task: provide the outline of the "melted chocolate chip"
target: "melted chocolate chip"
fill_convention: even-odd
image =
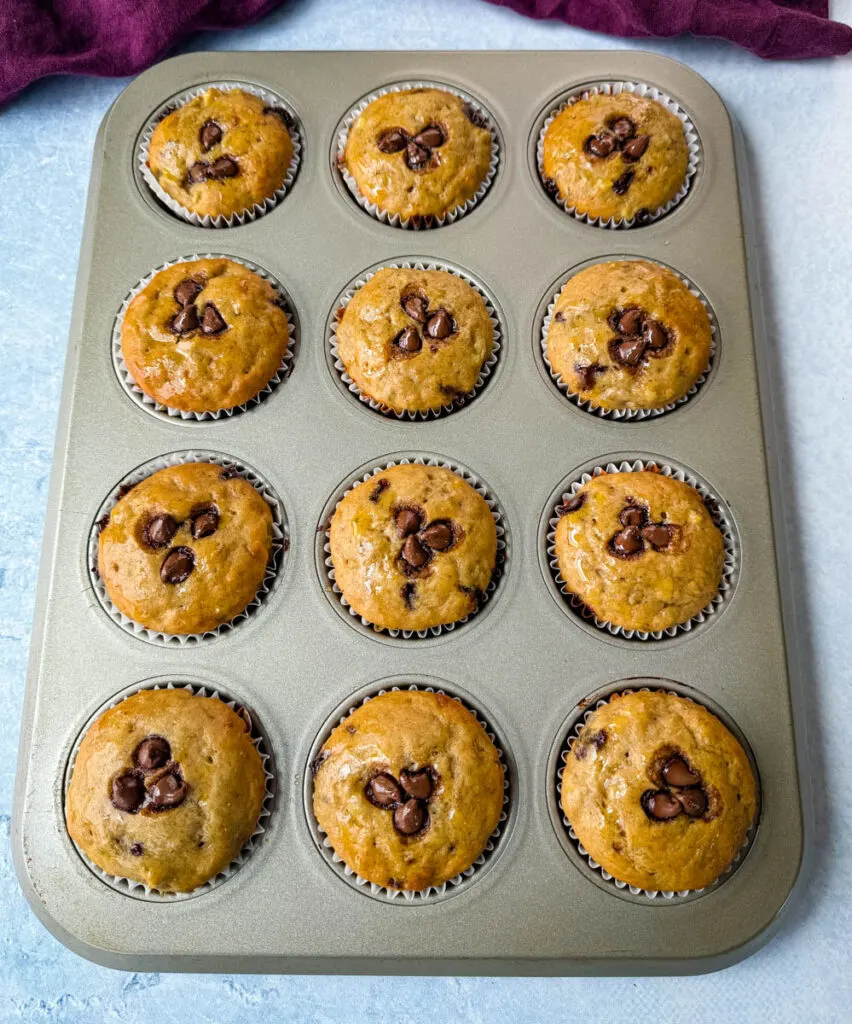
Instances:
[[[448,549],[452,546],[454,538],[453,530],[451,524],[444,521],[435,521],[427,526],[420,534],[419,538],[421,542],[434,551],[444,551]]]
[[[428,165],[432,156],[432,152],[428,147],[420,145],[412,139],[407,142],[405,159],[407,166],[413,171],[423,171]]]
[[[180,310],[171,321],[170,328],[173,333],[180,335],[190,333],[198,328],[198,318],[196,309],[193,305],[189,305],[180,309]]]
[[[416,593],[416,583],[409,581],[404,584],[401,589],[401,596],[406,605],[409,610],[413,610],[414,606],[414,600]]]
[[[575,364],[574,369],[577,376],[580,391],[587,391],[593,389],[598,376],[606,373],[606,367],[595,363],[587,365]]]
[[[226,155],[220,157],[210,165],[207,171],[207,176],[215,180],[225,179],[239,175],[239,167],[236,160],[230,156]]]
[[[186,784],[178,774],[170,772],[164,775],[150,787],[149,792],[151,807],[157,810],[173,808],[181,804],[186,797],[188,788]]]
[[[428,301],[422,296],[414,293],[410,293],[402,297],[401,301],[401,305],[406,314],[412,319],[419,323],[425,322],[428,309]]]
[[[174,288],[173,295],[178,304],[182,306],[187,306],[194,301],[197,296],[203,289],[203,285],[197,281],[191,278],[185,278]]]
[[[642,536],[655,550],[660,551],[664,550],[671,544],[674,535],[674,531],[672,527],[666,524],[649,524],[642,529]]]
[[[214,506],[208,506],[194,511],[191,518],[191,529],[192,537],[197,540],[212,535],[218,529],[219,523],[219,514],[218,509]]]
[[[136,842],[131,845],[129,851],[131,855],[137,857],[141,856],[144,850],[144,845],[140,842]]]
[[[431,775],[427,770],[422,769],[418,771],[410,771],[404,770],[400,773],[399,782],[402,788],[409,797],[420,800],[428,800],[432,793],[433,785]]]
[[[698,818],[703,816],[707,809],[708,803],[706,795],[702,789],[698,787],[680,789],[673,794],[687,815],[692,818]]]
[[[425,329],[427,335],[432,338],[439,340],[447,339],[454,331],[454,321],[444,309],[439,309],[429,317]]]
[[[140,776],[134,772],[128,772],[114,779],[111,789],[111,802],[118,810],[130,813],[135,813],[143,803],[145,796],[144,785]]]
[[[662,769],[662,775],[665,782],[672,786],[685,788],[696,785],[700,780],[698,775],[690,769],[685,760],[678,756],[672,756],[667,760]]]
[[[409,354],[413,354],[419,351],[422,347],[422,341],[418,332],[414,327],[406,327],[395,338],[393,344],[401,351]]]
[[[646,814],[653,819],[661,821],[675,818],[681,813],[682,809],[681,803],[667,791],[657,791],[649,790],[642,794],[641,802]]]
[[[171,748],[167,740],[163,736],[154,735],[146,738],[140,743],[135,752],[134,759],[139,768],[146,772],[150,772],[165,766],[171,758]]]
[[[143,542],[152,549],[157,549],[168,546],[180,526],[171,515],[162,514],[151,517],[143,528],[142,535]]]
[[[639,552],[643,549],[643,544],[641,534],[639,528],[635,526],[629,526],[622,530],[613,537],[611,543],[611,549],[613,553],[619,557],[629,557]]]
[[[370,500],[373,504],[378,502],[382,494],[390,485],[386,478],[380,478],[377,482],[375,487],[370,495]]]
[[[161,580],[165,583],[171,585],[179,584],[185,581],[193,571],[195,563],[195,556],[191,548],[180,546],[172,549],[166,556],[161,565],[160,574]]]
[[[199,133],[199,138],[202,149],[202,151],[206,153],[221,141],[223,133],[221,126],[213,120],[208,120],[202,126]]]
[[[641,526],[647,521],[648,515],[646,509],[638,506],[628,506],[623,509],[619,515],[619,521],[624,527],[633,526]]]
[[[399,128],[391,128],[382,133],[379,137],[376,144],[380,151],[387,154],[399,152],[406,148],[408,137],[406,132]]]
[[[188,180],[190,184],[199,183],[205,181],[208,175],[208,166],[205,162],[199,161],[191,166],[188,171]]]
[[[616,147],[616,140],[612,135],[606,132],[603,132],[598,135],[593,135],[589,136],[585,143],[584,147],[588,153],[595,157],[604,159],[611,155]]]
[[[421,146],[431,149],[437,148],[443,145],[445,141],[445,137],[444,133],[440,127],[436,125],[430,125],[415,136],[414,141]]]
[[[643,330],[643,338],[648,348],[654,351],[658,351],[666,347],[668,340],[668,335],[662,325],[656,321],[650,320],[645,322]]]
[[[612,189],[618,195],[623,195],[627,193],[632,183],[635,173],[633,170],[628,170],[613,182]]]
[[[639,160],[644,154],[648,147],[650,140],[649,135],[641,135],[635,137],[625,144],[622,153],[624,160],[628,162],[634,162]]]
[[[400,508],[395,515],[395,522],[398,533],[400,537],[406,537],[419,531],[421,526],[422,520],[421,514],[416,510],[408,508]]]
[[[612,120],[609,125],[610,130],[619,141],[623,142],[633,137],[636,131],[636,127],[633,121],[627,116],[621,116]]]
[[[585,493],[578,493],[565,501],[560,505],[558,510],[560,515],[570,514],[579,510],[585,503],[586,497]]]
[[[215,305],[211,303],[207,303],[204,308],[201,320],[201,330],[204,335],[214,335],[220,333],[226,329],[227,325]]]
[[[368,800],[380,808],[389,809],[398,806],[402,799],[402,793],[396,780],[388,773],[380,773],[368,781],[365,791]]]
[[[617,341],[612,347],[611,353],[616,361],[622,365],[630,367],[635,367],[641,362],[645,352],[646,345],[645,341],[640,337],[634,336],[621,341]]]
[[[415,799],[410,799],[393,811],[393,824],[397,831],[404,835],[413,835],[422,830],[426,824],[427,814],[422,805]]]
[[[640,329],[642,321],[642,313],[640,309],[634,307],[627,310],[618,317],[617,326],[616,328],[620,334],[630,335],[638,333]]]
[[[430,554],[428,549],[422,545],[416,536],[412,535],[406,538],[401,554],[404,561],[414,568],[421,568],[429,560]]]

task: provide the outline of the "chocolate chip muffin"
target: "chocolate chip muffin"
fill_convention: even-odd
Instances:
[[[714,882],[731,864],[744,843],[757,811],[757,787],[748,757],[739,742],[715,716],[693,701],[663,692],[644,691],[614,696],[591,714],[566,756],[561,785],[561,807],[583,847],[613,878],[644,890],[677,892],[703,888]]]
[[[98,570],[111,602],[126,616],[147,629],[172,635],[204,633],[232,620],[250,604],[264,579],[272,545],[272,517],[269,505],[253,486],[232,469],[209,463],[187,463],[157,471],[122,495],[101,527],[98,549]]]
[[[581,599],[597,618],[625,629],[654,632],[684,623],[708,605],[718,591],[722,578],[725,554],[723,537],[698,491],[690,485],[654,471],[604,473],[588,481],[561,507],[555,534],[555,548],[560,574],[571,592]]]
[[[66,800],[66,818],[69,835],[91,861],[109,875],[126,878],[162,892],[188,893],[213,878],[235,859],[256,828],[265,795],[265,772],[245,720],[218,698],[195,696],[187,689],[140,691],[107,711],[88,729],[76,758]]]
[[[343,165],[355,183],[360,194],[384,213],[407,220],[423,220],[428,223],[451,213],[474,198],[487,179],[491,163],[493,142],[491,134],[479,111],[451,92],[434,88],[420,88],[385,93],[372,101],[356,119],[349,130],[342,158]]]
[[[546,335],[546,356],[553,370],[572,393],[604,410],[657,409],[683,398],[709,366],[712,342],[710,319],[702,303],[673,272],[648,261],[621,261],[595,264],[579,272],[566,283],[557,300]]]
[[[232,259],[220,258],[183,262],[159,272],[130,303],[121,325],[121,345],[124,362],[137,385],[153,400],[169,408],[198,413],[224,411],[246,403],[262,391],[280,369],[289,347],[289,327],[280,296],[268,281]]]
[[[653,214],[676,196],[687,177],[689,151],[682,121],[657,101],[626,92],[616,95],[594,94],[566,106],[547,127],[543,141],[542,169],[545,186],[567,206],[584,215],[603,220],[630,220]]]
[[[356,485],[342,500],[333,515],[330,528],[330,550],[335,579],[345,599],[358,614],[378,628],[417,631],[455,622],[478,610],[496,567],[497,536],[494,518],[486,500],[458,474],[443,467],[407,464],[393,466]]]
[[[440,693],[407,690],[386,692],[361,705],[333,731],[314,763],[314,815],[338,856],[361,878],[390,889],[417,891],[437,887],[469,868],[483,851],[500,818],[504,792],[504,771],[498,751],[475,716],[456,700]]]
[[[178,107],[157,124],[150,140],[147,166],[164,192],[186,210],[201,217],[229,217],[251,210],[271,197],[283,185],[294,158],[294,145],[288,125],[292,126],[290,115],[282,108],[267,105],[260,97],[240,89],[223,90],[213,87]]]
[[[347,372],[363,394],[379,403],[383,408],[397,413],[435,410],[448,406],[474,388],[480,372],[493,347],[494,331],[486,305],[480,294],[464,280],[446,271],[383,268],[358,290],[342,312],[336,331],[339,357]]]

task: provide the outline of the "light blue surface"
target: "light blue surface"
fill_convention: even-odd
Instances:
[[[812,873],[776,941],[748,961],[717,975],[693,979],[552,980],[235,977],[122,974],[91,965],[65,950],[36,920],[22,898],[13,871],[8,843],[18,730],[58,401],[93,142],[99,121],[125,82],[63,79],[40,84],[0,114],[0,691],[6,704],[0,734],[0,1021],[100,1022],[286,1021],[307,1024],[331,1022],[607,1022],[832,1022],[852,1019],[852,843],[850,731],[852,727],[852,636],[848,577],[852,568],[852,496],[850,477],[852,322],[848,283],[852,264],[851,133],[852,61],[767,64],[720,42],[684,40],[641,45],[691,64],[715,86],[743,126],[759,187],[754,215],[766,291],[769,350],[784,425],[780,456],[797,554],[798,604],[808,680],[814,691],[807,723],[817,823]],[[484,48],[618,48],[628,44],[559,26],[532,23],[474,0],[299,0],[254,29],[195,39],[197,49]],[[835,17],[852,21],[852,0],[833,3]]]

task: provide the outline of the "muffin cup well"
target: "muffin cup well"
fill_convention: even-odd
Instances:
[[[360,631],[374,638],[395,642],[424,641],[450,633],[468,624],[487,611],[508,568],[510,553],[510,540],[505,514],[496,498],[484,482],[463,465],[434,455],[404,454],[397,459],[382,459],[359,469],[354,479],[350,478],[332,496],[326,504],[317,528],[316,561],[319,578],[328,599],[343,618]],[[494,519],[497,536],[497,550],[494,570],[478,609],[455,622],[431,627],[423,630],[400,630],[381,627],[358,615],[345,598],[335,578],[330,546],[330,530],[331,520],[338,506],[355,487],[393,466],[415,464],[449,469],[476,490],[488,505]]]
[[[111,348],[113,366],[121,386],[135,404],[146,412],[170,421],[197,422],[212,421],[233,416],[245,412],[265,400],[292,372],[298,346],[297,322],[292,302],[280,282],[271,274],[256,264],[244,259],[221,253],[196,253],[179,259],[166,262],[149,272],[128,294],[122,303],[113,325]],[[123,359],[121,335],[124,319],[131,302],[154,278],[157,274],[176,265],[202,259],[226,259],[239,264],[256,274],[272,285],[279,297],[279,305],[287,318],[288,334],[288,348],[276,373],[259,392],[245,403],[227,409],[199,412],[176,409],[159,403],[144,392],[135,381]]]
[[[258,612],[280,581],[283,563],[290,544],[286,510],[269,482],[251,467],[241,461],[218,452],[191,450],[174,452],[153,459],[137,467],[112,488],[97,510],[90,531],[87,550],[89,579],[96,598],[110,619],[129,635],[157,645],[184,648],[215,640],[225,635]],[[149,629],[129,618],[116,607],[111,600],[98,570],[98,546],[102,520],[112,511],[119,499],[137,484],[159,470],[188,463],[212,463],[225,468],[233,468],[258,491],[270,507],[272,515],[272,540],[265,575],[256,595],[246,608],[231,620],[210,631],[192,634],[170,634]]]
[[[195,696],[219,699],[243,718],[252,737],[252,741],[262,760],[265,779],[265,793],[255,829],[234,860],[224,869],[201,886],[186,893],[164,892],[130,878],[112,875],[97,866],[69,836],[69,840],[85,865],[109,887],[125,895],[148,902],[165,903],[185,901],[211,891],[228,880],[260,845],[271,815],[275,792],[275,779],[271,749],[267,738],[248,708],[229,695],[210,685],[202,685],[182,679],[160,677],[128,688],[100,707],[88,720],[80,731],[72,747],[65,770],[63,793],[66,799],[79,748],[90,728],[101,715],[135,694],[145,690],[187,689]]]
[[[303,130],[297,114],[291,105],[279,95],[259,86],[239,81],[215,81],[199,85],[175,95],[159,106],[145,122],[137,144],[136,169],[138,175],[160,204],[177,217],[193,225],[208,228],[225,228],[246,224],[268,213],[283,200],[295,181],[301,160]],[[293,155],[284,179],[280,186],[261,202],[232,215],[201,216],[187,209],[165,192],[148,166],[150,141],[157,124],[176,109],[212,88],[217,88],[223,91],[241,90],[257,96],[267,104],[284,110],[289,119],[287,126],[293,144]]]
[[[367,694],[337,710],[323,726],[312,745],[305,768],[304,795],[305,813],[314,844],[326,862],[338,876],[359,892],[385,902],[395,901],[403,905],[420,905],[437,902],[467,888],[492,862],[501,839],[505,836],[510,809],[512,766],[506,754],[505,746],[493,731],[486,717],[479,708],[473,706],[469,698],[460,696],[442,680],[431,680],[425,677],[407,676],[388,679],[365,689]],[[432,886],[422,890],[402,890],[390,889],[371,882],[358,875],[333,849],[331,842],[317,821],[313,811],[313,767],[322,747],[334,729],[360,707],[385,692],[403,690],[442,693],[457,701],[477,719],[497,749],[504,772],[503,808],[496,827],[489,837],[485,847],[470,867],[439,886]],[[353,697],[358,698],[363,691]]]
[[[579,221],[593,226],[614,229],[630,228],[650,224],[664,216],[676,207],[688,194],[703,157],[701,143],[695,126],[685,111],[676,100],[656,87],[647,83],[610,80],[603,80],[587,84],[563,96],[547,110],[541,123],[536,146],[536,163],[540,180],[548,196],[565,212]],[[545,134],[553,121],[564,109],[580,100],[596,94],[616,95],[627,92],[656,101],[680,119],[683,124],[688,150],[688,164],[683,183],[675,196],[662,206],[650,211],[640,219],[638,216],[630,219],[593,217],[571,206],[556,193],[552,193],[546,186],[543,165],[543,151]]]
[[[561,279],[547,306],[542,320],[537,350],[552,382],[568,401],[577,408],[601,418],[622,421],[640,421],[661,416],[685,404],[699,392],[712,372],[717,355],[719,336],[719,325],[713,309],[703,292],[688,278],[673,268],[653,260],[648,260],[641,257],[625,256],[621,257],[602,257],[575,267]],[[568,385],[552,367],[547,354],[547,337],[555,307],[563,288],[571,278],[588,267],[600,263],[634,259],[655,264],[673,273],[702,304],[709,318],[711,331],[711,345],[707,367],[684,396],[663,406],[649,409],[605,409],[571,391]]]
[[[327,345],[327,361],[346,390],[374,412],[389,418],[402,421],[426,421],[448,415],[473,401],[488,382],[498,362],[502,345],[503,332],[501,319],[496,308],[496,301],[478,280],[462,269],[444,261],[440,263],[423,259],[412,259],[380,263],[369,268],[348,284],[335,300],[328,320],[326,333]],[[485,303],[494,333],[492,351],[481,367],[474,388],[465,394],[457,396],[452,402],[439,408],[422,411],[396,412],[362,393],[358,386],[348,374],[338,352],[337,329],[345,309],[357,291],[369,282],[380,270],[389,268],[425,271],[446,271],[466,282],[478,293]]]
[[[723,884],[742,863],[755,838],[760,818],[760,792],[759,777],[753,755],[745,738],[735,723],[718,708],[711,706],[704,696],[681,684],[670,684],[669,680],[638,679],[624,681],[632,683],[658,683],[666,685],[637,686],[606,690],[605,695],[593,695],[581,702],[569,718],[569,724],[561,729],[555,757],[551,758],[548,786],[553,786],[555,799],[550,800],[551,818],[560,838],[565,840],[564,845],[579,856],[614,895],[640,902],[652,901],[660,905],[676,905],[713,891]],[[723,723],[740,743],[750,763],[757,786],[757,805],[754,818],[743,843],[730,864],[714,882],[700,889],[675,891],[642,889],[615,878],[590,856],[578,838],[564,812],[561,803],[561,783],[565,762],[573,744],[592,713],[615,697],[635,692],[662,692],[677,696],[704,707]]]
[[[498,171],[501,154],[501,142],[494,117],[481,101],[460,89],[442,82],[425,80],[399,82],[375,91],[364,97],[346,112],[335,130],[331,164],[336,170],[355,202],[374,219],[393,227],[411,230],[431,229],[454,223],[472,210],[488,192]],[[371,103],[380,97],[389,93],[422,88],[433,88],[454,94],[472,107],[481,116],[489,130],[492,138],[492,150],[489,168],[484,180],[473,197],[441,216],[421,216],[406,218],[385,211],[360,194],[357,183],[345,166],[345,149],[349,131],[355,121]]]
[[[546,562],[554,594],[579,623],[630,641],[658,641],[674,637],[682,633],[691,633],[714,620],[725,606],[733,593],[739,569],[739,547],[732,516],[725,503],[706,483],[684,467],[667,461],[638,459],[592,466],[563,481],[548,503],[540,530],[540,541],[545,542],[542,563]],[[555,548],[555,531],[560,518],[559,508],[592,478],[608,473],[643,472],[655,472],[688,484],[700,494],[723,538],[724,548],[724,563],[719,589],[709,604],[686,621],[659,631],[644,631],[624,628],[596,617],[580,598],[569,590],[560,573]]]

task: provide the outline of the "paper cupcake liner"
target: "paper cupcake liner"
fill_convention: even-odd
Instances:
[[[275,792],[275,777],[272,771],[271,749],[268,740],[248,708],[216,687],[196,684],[181,680],[166,681],[162,679],[149,681],[129,688],[100,707],[89,719],[81,730],[75,741],[66,766],[63,791],[66,798],[80,746],[86,734],[99,717],[131,696],[144,690],[187,689],[195,696],[217,698],[238,713],[246,722],[254,745],[262,759],[265,781],[265,793],[255,829],[234,860],[214,877],[195,889],[185,893],[166,892],[150,887],[144,883],[124,876],[112,875],[95,864],[73,840],[69,838],[78,855],[91,872],[112,889],[139,900],[158,903],[180,902],[197,897],[218,887],[234,875],[260,845],[271,815]]]
[[[638,692],[662,692],[677,696],[703,706],[702,702],[668,687],[639,687],[619,689],[596,701],[587,707],[575,718],[563,740],[557,759],[555,784],[558,815],[573,847],[593,871],[597,872],[604,881],[610,883],[616,893],[636,896],[671,905],[715,890],[727,880],[742,862],[751,846],[757,831],[760,815],[759,790],[758,803],[753,822],[747,832],[746,837],[731,863],[713,883],[701,888],[676,891],[642,889],[615,878],[594,860],[582,844],[562,809],[561,800],[561,783],[565,762],[575,740],[592,713],[610,701],[613,697]],[[753,759],[747,743],[735,727],[734,734],[745,750],[754,770]],[[716,711],[711,708],[705,708],[717,717]],[[729,728],[728,723],[722,722]]]
[[[290,543],[286,513],[282,503],[269,482],[256,471],[245,463],[221,453],[201,450],[180,451],[157,457],[139,466],[126,476],[111,490],[96,512],[90,531],[87,554],[90,583],[98,602],[110,619],[128,634],[156,645],[185,648],[216,640],[256,614],[280,581],[282,565]],[[232,467],[257,490],[270,506],[272,514],[272,539],[269,559],[264,577],[256,595],[244,610],[227,623],[205,633],[185,634],[170,634],[146,628],[128,617],[113,604],[98,571],[98,543],[104,517],[109,515],[121,496],[158,470],[184,464],[209,462],[225,468]]]
[[[402,682],[398,685],[388,685],[376,690],[348,708],[344,714],[328,723],[316,738],[310,754],[305,776],[305,806],[312,837],[318,850],[334,872],[357,891],[384,901],[410,905],[420,905],[436,902],[465,888],[491,863],[501,838],[505,835],[510,807],[510,768],[501,742],[481,711],[443,685],[435,686]],[[335,728],[342,723],[356,710],[374,698],[387,692],[403,690],[444,694],[457,701],[474,716],[496,747],[504,773],[503,807],[496,827],[489,837],[483,850],[467,869],[438,886],[431,886],[423,890],[397,890],[378,885],[358,875],[334,850],[330,840],[317,821],[313,811],[313,775],[312,766],[321,748]]]
[[[593,226],[612,229],[627,229],[637,226],[644,226],[660,219],[676,207],[688,193],[703,157],[701,142],[694,124],[679,103],[668,94],[647,83],[624,81],[603,80],[588,84],[564,97],[549,109],[540,128],[536,148],[536,161],[540,179],[549,197],[565,212],[579,221]],[[641,217],[634,217],[629,219],[592,217],[571,206],[556,193],[550,193],[545,184],[546,179],[543,167],[543,150],[545,134],[553,121],[564,109],[580,100],[596,94],[617,95],[627,92],[656,101],[678,117],[683,124],[688,150],[688,164],[684,180],[676,195],[665,204]]]
[[[418,421],[423,422],[445,416],[470,403],[487,384],[497,364],[502,346],[503,331],[501,321],[495,307],[495,302],[479,281],[468,273],[448,263],[413,259],[387,262],[373,266],[347,285],[335,301],[327,326],[327,353],[328,361],[346,390],[375,412],[392,419],[411,422]],[[347,372],[338,352],[337,328],[345,308],[358,290],[365,285],[381,270],[388,268],[427,271],[446,271],[466,282],[478,293],[485,303],[493,330],[493,345],[491,353],[482,366],[473,389],[440,408],[421,411],[396,412],[364,394]]]
[[[685,468],[661,461],[639,459],[595,466],[560,488],[560,498],[548,508],[546,540],[546,557],[552,578],[565,606],[582,622],[593,623],[597,629],[627,640],[657,641],[692,632],[714,619],[722,610],[732,595],[738,573],[739,551],[732,516],[725,503],[709,486]],[[686,621],[658,631],[646,631],[623,628],[597,617],[578,596],[573,594],[560,574],[555,548],[555,531],[560,518],[559,508],[590,480],[605,473],[637,472],[652,471],[688,484],[700,494],[723,538],[724,546],[724,559],[722,577],[718,590],[709,604]]]
[[[298,342],[296,319],[291,300],[280,282],[270,273],[251,261],[221,253],[197,253],[159,265],[147,275],[128,293],[119,310],[113,325],[111,349],[113,366],[121,386],[135,404],[147,412],[169,421],[200,422],[228,418],[248,410],[264,401],[292,372],[297,352]],[[199,412],[181,410],[161,404],[144,392],[135,381],[123,358],[121,336],[124,319],[131,302],[159,273],[176,265],[202,259],[226,259],[244,266],[271,284],[279,297],[279,304],[287,319],[288,331],[288,348],[276,373],[258,393],[243,404],[222,410]]]
[[[410,641],[426,640],[450,633],[471,622],[491,603],[506,572],[509,558],[509,536],[505,521],[505,514],[496,498],[485,484],[466,467],[439,457],[410,454],[395,460],[381,460],[332,497],[325,507],[317,532],[317,566],[324,591],[334,605],[347,611],[353,624],[357,623],[368,635]],[[412,464],[445,468],[453,472],[476,490],[486,501],[494,519],[497,536],[497,553],[494,571],[477,610],[452,623],[435,626],[422,630],[406,630],[388,629],[374,624],[356,612],[345,598],[335,578],[330,545],[330,525],[334,512],[346,496],[359,485],[393,466]]]
[[[565,398],[578,408],[601,418],[619,421],[640,421],[661,416],[686,403],[698,393],[712,372],[717,354],[719,331],[718,321],[710,304],[703,292],[687,277],[670,267],[657,261],[640,258],[645,262],[653,263],[673,273],[702,304],[709,317],[711,332],[711,347],[707,366],[686,394],[672,402],[659,407],[644,409],[605,409],[571,391],[569,386],[553,368],[547,354],[547,338],[554,310],[562,290],[570,279],[587,267],[601,262],[616,262],[622,259],[641,259],[638,257],[605,257],[574,268],[562,280],[548,305],[542,322],[539,343],[539,351],[550,378]]]
[[[301,160],[303,130],[298,115],[290,104],[278,94],[250,83],[238,81],[214,81],[185,90],[161,104],[147,120],[142,130],[137,147],[136,169],[139,176],[158,201],[177,217],[193,225],[208,228],[223,228],[246,224],[268,213],[283,200],[295,181]],[[259,97],[265,104],[285,110],[290,120],[287,126],[293,144],[293,155],[284,179],[280,186],[260,203],[231,215],[201,216],[189,210],[166,193],[148,167],[149,148],[152,135],[158,123],[174,110],[212,88],[217,88],[223,91],[241,90]]]
[[[395,227],[410,230],[431,229],[453,223],[470,212],[489,190],[498,170],[501,151],[501,142],[494,117],[481,101],[457,87],[429,80],[399,82],[371,93],[349,109],[339,123],[334,134],[333,164],[352,197],[361,208],[379,222]],[[441,216],[403,218],[399,215],[388,213],[360,194],[357,183],[346,167],[344,157],[347,138],[353,123],[373,101],[386,94],[420,88],[434,88],[454,94],[475,109],[482,117],[492,136],[492,150],[489,168],[484,180],[473,197]]]

